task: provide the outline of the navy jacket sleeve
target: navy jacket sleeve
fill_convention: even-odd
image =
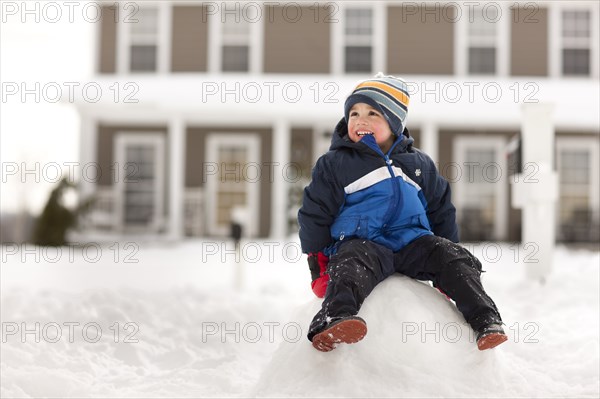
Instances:
[[[451,189],[449,184],[438,172],[434,163],[428,155],[421,153],[425,160],[424,186],[423,189],[425,197],[427,201],[427,216],[434,234],[445,238],[454,242],[459,242],[459,237],[456,222],[456,210],[451,201]]]
[[[298,214],[299,234],[303,253],[311,253],[321,251],[332,243],[330,235],[330,227],[344,202],[344,190],[336,180],[334,175],[334,171],[328,161],[327,157],[323,156],[317,162],[312,173],[312,182],[304,189],[303,204]]]

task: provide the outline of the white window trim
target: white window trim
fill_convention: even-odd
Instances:
[[[130,40],[130,26],[120,19],[119,20],[116,26],[117,44],[117,49],[116,72],[121,75],[129,74],[130,56],[129,46]]]
[[[342,2],[335,2],[338,8],[336,13],[339,23],[333,23],[331,26],[331,49],[330,61],[332,74],[339,75],[355,75],[374,74],[378,72],[385,72],[385,68],[386,60],[384,47],[387,42],[386,3],[380,2],[376,2],[354,1],[350,3]],[[371,61],[372,71],[368,72],[345,72],[345,48],[346,44],[345,25],[345,11],[350,8],[357,8],[370,9],[372,12],[372,19],[373,27],[370,40],[365,39],[365,43],[358,43],[371,45],[372,50]]]
[[[165,181],[165,139],[164,135],[153,132],[125,132],[121,131],[116,133],[114,142],[113,153],[117,162],[115,167],[118,168],[118,175],[114,186],[115,210],[115,225],[120,232],[129,227],[124,224],[124,194],[125,188],[126,158],[125,149],[127,145],[134,144],[153,144],[157,149],[155,163],[155,188],[154,202],[155,206],[152,225],[149,229],[144,227],[141,231],[148,231],[157,232],[164,227],[164,215],[165,203],[164,199]]]
[[[467,148],[480,148],[484,149],[493,148],[496,154],[496,162],[499,166],[502,176],[498,182],[494,183],[495,192],[497,203],[497,208],[494,223],[494,235],[496,240],[504,240],[507,238],[508,226],[508,185],[506,181],[507,162],[504,153],[506,146],[506,139],[499,137],[493,137],[462,135],[455,139],[453,145],[453,161],[458,163],[462,173],[454,185],[453,190],[453,201],[456,206],[458,219],[463,208],[464,192],[468,171],[465,166],[466,161],[465,156]]]
[[[331,73],[337,75],[342,75],[344,70],[344,35],[342,11],[343,3],[339,2],[334,4],[338,7],[337,14],[337,19],[339,22],[331,24],[330,47],[330,57]]]
[[[159,40],[158,63],[158,68],[157,73],[162,74],[170,73],[171,61],[171,54],[172,18],[172,9],[173,5],[166,2],[159,2]]]
[[[499,19],[496,23],[496,36],[495,40],[496,56],[495,74],[491,75],[475,74],[469,74],[468,68],[469,62],[469,19],[469,12],[473,2],[461,2],[457,3],[460,8],[460,17],[458,22],[454,24],[454,65],[455,75],[463,77],[480,77],[484,78],[492,76],[506,77],[509,75],[510,59],[510,32],[512,16],[510,7],[513,3],[505,2],[498,2],[494,4],[500,7],[501,15]]]
[[[464,12],[465,8],[461,3],[457,3],[456,12],[461,12],[460,17],[458,22],[454,23],[454,74],[459,77],[466,77],[468,69],[468,25],[465,21]]]
[[[249,74],[257,75],[263,72],[264,64],[264,27],[266,18],[264,5],[261,5],[260,9],[261,15],[257,22],[251,22],[250,35],[250,44]]]
[[[222,52],[221,18],[220,14],[212,13],[208,15],[208,38],[209,36],[208,45],[208,72],[214,74],[218,74],[220,71]]]
[[[157,70],[150,72],[139,72],[130,70],[130,62],[131,28],[130,23],[126,23],[120,18],[116,26],[117,36],[117,62],[116,69],[117,73],[122,75],[131,74],[166,74],[170,72],[171,37],[172,27],[172,4],[162,1],[150,6],[158,9],[158,13],[157,52]],[[135,14],[130,17],[135,20]]]
[[[382,2],[375,2],[374,4],[370,4],[373,10],[373,57],[372,64],[374,73],[383,72],[387,74],[386,68],[387,68],[387,54],[386,44],[388,39],[387,20],[387,5]]]
[[[600,62],[598,59],[600,56],[600,6],[596,3],[592,3],[588,1],[551,2],[547,2],[549,17],[548,29],[549,45],[548,60],[550,77],[554,78],[569,79],[583,79],[598,78],[600,74],[599,70],[600,66]],[[562,70],[562,52],[563,48],[562,27],[562,10],[583,10],[590,11],[590,72],[590,76],[577,76],[563,75]]]
[[[222,49],[224,41],[223,34],[222,12],[221,7],[226,3],[221,3],[216,7],[219,12],[208,14],[208,55],[209,59],[208,64],[208,72],[214,74],[222,74],[220,73],[231,74],[240,73],[256,75],[260,74],[263,70],[264,66],[263,62],[264,48],[264,26],[267,16],[266,5],[259,2],[261,15],[258,21],[249,23],[250,30],[249,33],[249,39],[242,44],[248,44],[249,50],[248,71],[244,72],[229,72],[222,71]],[[244,18],[244,14],[240,12],[240,18]]]
[[[497,45],[496,76],[505,77],[509,76],[511,58],[510,60],[510,44],[511,27],[512,13],[510,7],[511,3],[507,2],[498,2],[501,7],[502,17],[498,23],[497,38]]]
[[[560,151],[564,149],[584,151],[589,151],[590,155],[590,185],[589,189],[590,205],[595,220],[600,219],[600,139],[596,135],[595,137],[560,137],[556,139],[556,153],[557,170],[560,171],[561,161]],[[557,217],[557,222],[560,220]],[[561,208],[559,206],[557,210]]]
[[[251,133],[221,132],[213,132],[208,135],[206,140],[205,159],[207,163],[213,162],[218,164],[221,160],[217,159],[219,146],[224,145],[231,145],[238,146],[242,144],[248,148],[248,163],[253,163],[260,164],[261,160],[261,152],[260,148],[261,140],[258,134]],[[229,236],[229,227],[219,227],[217,223],[216,200],[218,185],[219,174],[208,174],[206,181],[205,200],[206,201],[205,218],[209,234],[219,236]],[[260,184],[257,182],[249,182],[247,185],[248,205],[248,222],[247,231],[244,231],[244,235],[248,237],[253,237],[258,235],[260,207]]]

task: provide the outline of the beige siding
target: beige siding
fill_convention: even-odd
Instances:
[[[172,41],[171,70],[174,72],[203,72],[207,71],[208,27],[207,7],[197,6],[174,6],[172,14]]]
[[[514,76],[548,76],[548,13],[546,8],[534,8],[528,9],[521,7],[511,9],[511,68],[510,73]]]
[[[413,147],[418,148],[420,148],[421,133],[419,129],[417,128],[412,128],[408,127],[410,137],[412,137],[414,141],[413,143]]]
[[[302,172],[302,177],[310,179],[312,167],[313,129],[308,127],[306,128],[293,128],[291,132],[291,161],[294,165],[294,171]]]
[[[98,68],[100,73],[116,73],[116,56],[117,34],[117,27],[115,21],[115,10],[114,6],[102,6],[102,17],[99,28],[100,29],[99,60]]]
[[[203,178],[207,172],[204,170],[205,164],[205,148],[207,136],[211,133],[218,132],[253,133],[259,135],[261,139],[261,150],[262,158],[261,162],[264,166],[260,181],[259,237],[268,237],[271,221],[270,208],[271,210],[272,181],[269,171],[272,170],[269,166],[272,161],[272,130],[269,128],[249,128],[227,127],[188,127],[186,135],[185,174],[185,187],[202,187],[205,182]]]
[[[293,7],[267,6],[264,12],[265,27],[264,42],[264,72],[269,73],[330,73],[330,42],[331,22],[325,21],[331,12],[328,6],[319,7],[319,12],[312,6]]]
[[[454,70],[454,16],[455,10],[446,5],[442,7],[437,3],[428,6],[427,10],[431,10],[435,7],[439,8],[439,12],[433,13],[426,13],[423,5],[417,6],[415,2],[410,8],[406,6],[396,6],[388,7],[387,72],[391,74],[431,74],[452,75]]]

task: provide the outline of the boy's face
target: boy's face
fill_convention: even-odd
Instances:
[[[377,143],[384,153],[388,151],[395,139],[391,131],[388,123],[384,116],[376,109],[365,103],[356,103],[349,111],[348,132],[350,139],[354,142],[358,142],[367,135],[373,135]]]

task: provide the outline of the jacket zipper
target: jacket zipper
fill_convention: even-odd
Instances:
[[[402,206],[402,197],[400,192],[400,188],[395,175],[392,167],[393,161],[389,157],[389,156],[397,144],[403,140],[398,140],[393,143],[392,147],[388,150],[387,154],[384,154],[384,159],[389,172],[392,178],[393,200],[389,202],[391,203],[384,217],[384,223],[382,227],[384,231]],[[398,204],[398,206],[394,206],[394,204]]]
[[[402,207],[402,197],[400,191],[399,183],[396,183],[396,178],[392,166],[393,161],[389,157],[393,150],[403,139],[396,140],[385,155],[372,138],[372,136],[367,136],[364,140],[366,139],[365,144],[383,158],[390,174],[392,178],[393,200],[391,201],[383,219],[384,223],[382,228],[384,231],[397,213]],[[398,202],[398,206],[393,206]]]

